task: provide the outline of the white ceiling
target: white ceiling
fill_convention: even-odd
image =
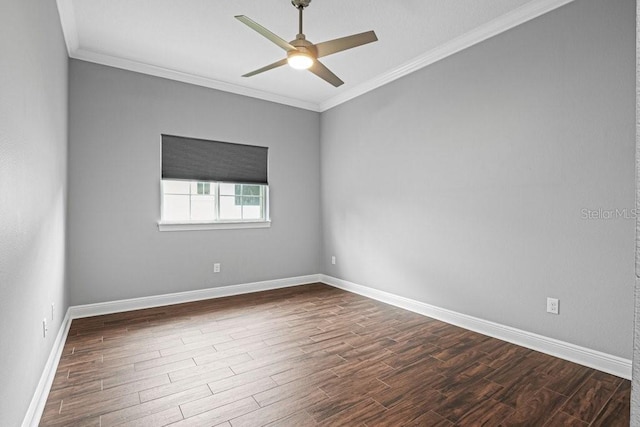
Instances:
[[[323,58],[322,62],[346,83],[337,89],[307,71],[296,71],[286,66],[249,78],[241,75],[286,57],[284,51],[234,18],[235,15],[246,15],[288,41],[294,39],[297,32],[297,10],[287,0],[57,0],[64,33],[70,57],[196,84],[321,112],[336,105],[565,4],[573,0],[410,0],[398,1],[372,0],[366,1],[314,0],[304,13],[304,31],[310,41],[315,43],[374,29],[380,41]]]

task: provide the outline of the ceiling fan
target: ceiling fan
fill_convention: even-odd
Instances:
[[[288,42],[278,36],[244,15],[234,16],[239,20],[287,52],[287,58],[281,60],[246,74],[241,77],[250,77],[281,66],[288,63],[293,69],[307,69],[319,77],[336,87],[345,83],[317,59],[319,58],[369,43],[374,42],[378,40],[374,31],[369,31],[315,44],[308,41],[303,33],[303,9],[310,5],[311,0],[291,0],[291,4],[299,10],[299,30],[295,40]]]

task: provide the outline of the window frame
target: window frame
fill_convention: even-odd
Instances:
[[[215,200],[215,216],[219,219],[208,220],[166,220],[162,219],[164,208],[164,180],[160,178],[160,219],[158,222],[158,227],[159,231],[185,231],[219,229],[269,228],[271,224],[269,209],[269,185],[262,184],[230,183],[216,181],[183,180],[191,183],[195,181],[197,189],[198,183],[210,183],[210,195],[214,196]],[[262,213],[262,219],[220,219],[220,184],[247,185],[259,185],[261,189],[261,193],[259,197],[263,199]],[[193,196],[190,191],[189,198],[191,205],[191,196]],[[177,181],[170,179],[166,179],[170,181]],[[239,197],[234,195],[229,197]]]

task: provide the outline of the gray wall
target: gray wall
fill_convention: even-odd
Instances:
[[[632,354],[634,263],[634,223],[633,219],[582,220],[582,209],[634,209],[634,0],[579,0],[322,114],[321,164],[324,249],[322,268],[326,274],[452,310],[630,359]],[[560,316],[545,314],[547,295],[560,299]],[[337,265],[330,265],[330,255],[337,255]]]
[[[0,0],[0,319],[0,365],[2,369],[2,383],[0,387],[0,426],[17,426],[22,422],[41,375],[67,307],[65,276],[66,173],[67,157],[67,72],[68,62],[55,2],[32,0]],[[46,317],[50,324],[48,336],[43,338],[41,321]],[[55,303],[57,314],[52,322],[50,316],[50,304]]]
[[[72,60],[70,64],[69,269],[72,305],[116,300],[318,273],[321,242],[319,196],[319,114],[281,105],[80,61]],[[157,225],[160,216],[160,133],[269,146],[271,228],[264,229],[158,232]],[[222,263],[222,273],[213,274],[213,262]]]
[[[636,257],[635,306],[634,341],[632,383],[631,408],[631,427],[640,427],[640,215],[636,219]],[[636,207],[640,212],[640,32],[636,31]],[[636,23],[640,22],[640,3],[636,4]]]

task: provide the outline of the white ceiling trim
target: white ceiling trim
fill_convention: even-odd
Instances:
[[[571,2],[575,0],[536,0],[498,18],[442,45],[404,64],[340,94],[318,104],[245,87],[205,77],[153,65],[86,50],[80,48],[72,0],[56,0],[69,57],[86,61],[205,87],[291,106],[317,112],[322,112],[348,101],[445,58]]]
[[[316,112],[320,112],[318,105],[314,103],[241,86],[205,77],[144,63],[122,58],[112,56],[82,49],[76,49],[68,55],[72,58],[131,71],[154,76],[214,89],[291,106]]]
[[[458,37],[386,73],[380,75],[368,81],[323,102],[319,106],[319,110],[322,112],[348,101],[409,74],[499,34],[533,19],[571,2],[575,0],[539,0],[525,5],[492,21]]]
[[[74,10],[72,0],[57,0],[58,13],[60,17],[62,29],[67,49],[69,56],[79,48],[79,40]]]

